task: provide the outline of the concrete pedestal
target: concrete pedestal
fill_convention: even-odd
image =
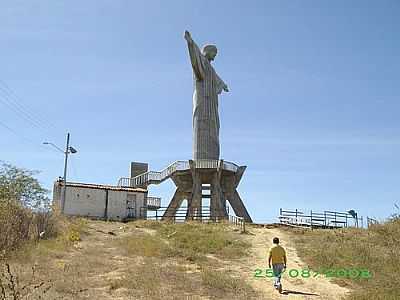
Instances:
[[[245,166],[238,167],[235,172],[223,169],[223,161],[220,160],[217,168],[196,168],[194,161],[189,160],[190,169],[175,172],[171,177],[177,188],[163,216],[164,220],[173,219],[183,200],[187,199],[188,205],[188,209],[186,215],[186,220],[202,219],[202,199],[210,199],[210,219],[214,220],[219,219],[227,219],[228,215],[226,209],[226,201],[228,201],[237,216],[243,217],[246,222],[253,222],[244,205],[237,191],[237,188],[246,168]]]

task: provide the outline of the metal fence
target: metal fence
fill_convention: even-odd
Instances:
[[[177,209],[174,215],[170,216],[164,216],[165,213],[168,207],[161,207],[153,211],[153,216],[148,213],[146,218],[150,220],[163,220],[175,222],[185,222],[187,219],[187,214],[188,208],[183,206]],[[202,222],[220,222],[227,219],[227,216],[211,214],[210,206],[201,206],[201,210],[197,214],[189,219]],[[141,210],[147,210],[147,207],[141,207]],[[227,208],[227,215],[229,214],[229,210]]]
[[[245,221],[243,217],[233,216],[234,215],[229,215],[229,222],[235,225],[240,227],[242,233],[246,232]]]
[[[147,197],[147,207],[158,208],[162,207],[161,206],[161,198],[159,197]]]
[[[353,226],[359,227],[360,223],[363,228],[363,217],[355,218],[347,212],[340,212],[332,211],[316,212],[311,210],[309,214],[306,214],[298,209],[294,210],[283,210],[281,207],[280,212],[279,217],[278,217],[281,224],[285,224],[291,226],[298,227],[321,228],[337,228]]]
[[[379,224],[379,221],[373,218],[371,218],[367,216],[367,227],[370,227],[371,225],[375,225]]]

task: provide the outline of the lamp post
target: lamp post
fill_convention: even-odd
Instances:
[[[356,211],[352,209],[353,210],[349,210],[348,212],[355,220],[356,226],[358,229],[358,215]]]
[[[69,145],[70,139],[70,133],[67,133],[66,144],[65,151],[61,150],[59,147],[54,144],[50,142],[43,142],[43,144],[50,145],[57,149],[59,151],[65,154],[64,168],[63,181],[64,182],[61,200],[61,211],[63,214],[65,205],[66,195],[67,172],[68,154],[71,153],[73,154],[78,152],[77,151],[76,149]]]

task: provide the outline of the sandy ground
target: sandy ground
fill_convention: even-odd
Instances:
[[[134,223],[127,224],[96,221],[90,221],[87,235],[69,251],[57,259],[48,263],[58,269],[63,270],[65,275],[74,273],[76,277],[72,284],[68,283],[65,289],[68,293],[64,294],[63,299],[135,299],[126,296],[126,291],[122,288],[109,293],[109,282],[130,273],[134,266],[141,263],[139,257],[130,257],[125,254],[116,246],[115,241],[130,234],[130,230],[141,230],[153,234],[154,230],[143,228],[135,228]],[[287,274],[282,277],[283,289],[283,294],[279,294],[273,287],[273,278],[258,278],[254,277],[256,268],[265,270],[268,266],[267,259],[267,253],[273,237],[278,236],[287,252],[288,262],[288,269],[294,269],[301,270],[307,266],[299,259],[293,244],[290,243],[290,238],[287,233],[278,229],[272,229],[249,227],[250,234],[242,235],[251,245],[251,255],[237,260],[226,261],[210,256],[210,259],[215,259],[215,269],[226,271],[233,276],[243,278],[261,295],[258,299],[343,299],[348,290],[333,283],[322,276],[315,278],[290,278]],[[50,291],[45,299],[60,299]],[[186,299],[208,299],[194,295]],[[75,266],[76,269],[68,270],[69,266]],[[192,265],[195,273],[196,266]],[[83,290],[81,286],[88,287]],[[84,274],[79,272],[85,270]]]
[[[65,266],[77,264],[90,254],[95,255],[97,260],[106,266],[112,266],[112,268],[107,268],[97,267],[93,264],[89,264],[89,273],[85,275],[84,280],[92,284],[87,290],[80,290],[74,295],[73,299],[132,299],[125,297],[123,288],[116,290],[111,294],[109,291],[109,281],[120,278],[129,273],[129,267],[132,267],[139,263],[137,257],[130,257],[121,253],[121,249],[115,247],[114,241],[130,234],[127,226],[124,223],[96,221],[89,221],[88,230],[88,235],[85,235],[82,240],[74,245],[74,250],[69,252],[63,259],[57,262]]]
[[[288,274],[284,274],[282,278],[283,289],[283,293],[279,294],[273,287],[273,278],[255,278],[255,269],[264,269],[268,268],[268,264],[267,260],[269,247],[272,245],[272,239],[276,236],[280,238],[282,246],[286,249],[287,257],[287,266],[288,270],[293,269],[302,270],[308,266],[300,260],[295,249],[290,241],[290,237],[283,231],[278,229],[256,228],[250,228],[251,235],[247,236],[247,240],[252,244],[252,255],[241,261],[238,266],[231,265],[232,269],[242,273],[251,285],[265,297],[262,299],[322,299],[326,300],[331,299],[343,299],[349,291],[345,288],[339,286],[331,282],[322,275],[316,277],[302,278],[300,275],[292,279]],[[264,270],[263,275],[266,275]]]

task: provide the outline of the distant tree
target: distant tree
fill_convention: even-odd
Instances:
[[[26,207],[35,210],[48,210],[50,203],[48,196],[49,191],[42,187],[36,178],[32,177],[39,172],[15,167],[15,166],[2,162],[0,162],[0,201],[14,200]]]

